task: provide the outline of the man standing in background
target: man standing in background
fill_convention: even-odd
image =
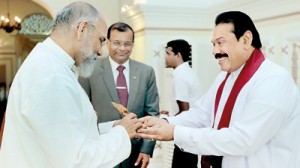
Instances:
[[[159,108],[158,105],[158,94],[155,76],[153,68],[144,64],[133,60],[129,58],[134,45],[134,33],[132,29],[127,23],[118,22],[111,25],[108,30],[107,36],[108,40],[107,47],[109,52],[109,56],[103,58],[97,62],[94,72],[89,78],[80,78],[79,81],[87,93],[95,109],[98,113],[98,121],[99,123],[121,119],[121,116],[117,110],[113,107],[111,102],[119,103],[128,108],[129,111],[136,114],[138,118],[149,115],[154,116],[158,115]],[[132,149],[130,157],[116,167],[121,168],[128,168],[139,167],[146,168],[148,165],[155,145],[155,141],[140,139],[134,139],[132,142]]]
[[[184,111],[188,110],[192,104],[196,101],[201,98],[201,88],[200,81],[196,73],[192,69],[189,64],[189,61],[191,61],[191,47],[186,40],[179,39],[177,40],[172,40],[167,43],[165,60],[166,58],[166,67],[174,69],[173,74],[172,88],[170,100],[171,100],[171,112],[168,114],[171,116],[177,115]],[[192,154],[187,152],[183,152],[176,144],[175,146],[173,155],[172,168],[183,168],[181,167],[195,168],[197,167],[198,159],[198,155]],[[162,113],[167,113],[163,111]]]

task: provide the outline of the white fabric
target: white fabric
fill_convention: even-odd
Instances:
[[[119,74],[119,71],[117,69],[119,65],[117,62],[115,62],[109,55],[109,61],[111,65],[112,70],[115,83],[117,86],[117,78]],[[129,63],[129,59],[123,64],[122,65],[126,68],[123,71],[124,76],[125,76],[127,88],[128,93],[129,91],[130,86],[129,84],[130,80],[129,79],[129,72],[130,68]]]
[[[188,62],[184,62],[186,63],[181,64],[174,69],[173,74],[173,79],[172,84],[171,99],[170,106],[171,104],[170,111],[170,116],[173,116],[179,112],[179,106],[178,108],[177,100],[184,102],[189,102],[190,106],[199,99],[201,98],[201,87],[199,78],[189,65]]]
[[[234,72],[231,73],[227,79],[225,84],[223,90],[220,100],[215,120],[214,128],[216,128],[216,130],[219,123],[221,116],[222,113],[224,109],[225,104],[228,98],[231,91],[232,86],[233,88],[234,83],[242,69],[243,69],[244,65],[239,68],[239,69]]]
[[[205,95],[187,112],[182,113],[176,117],[168,118],[169,122],[177,125],[174,131],[174,142],[181,148],[192,153],[204,155],[219,155],[223,156],[222,168],[300,168],[300,103],[299,92],[291,76],[287,71],[271,62],[269,60],[265,60],[259,69],[241,91],[237,99],[233,110],[229,128],[225,128],[218,130],[211,128],[213,119],[213,110],[216,92],[220,84],[225,78],[226,72],[222,72],[216,79],[214,83],[206,95]]]
[[[74,60],[61,48],[53,41],[48,37],[43,43],[39,43],[33,50],[22,65],[14,79],[9,97],[6,116],[5,129],[0,154],[0,168],[67,168],[105,168],[112,167],[128,157],[130,153],[131,147],[130,139],[125,129],[121,126],[117,126],[111,129],[108,133],[99,135],[97,124],[97,117],[87,96],[79,84],[75,75],[71,69],[74,64]]]

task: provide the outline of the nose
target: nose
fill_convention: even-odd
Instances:
[[[220,47],[219,49],[218,45],[214,45],[213,47],[212,54],[214,55],[218,53],[220,53]]]
[[[125,50],[125,44],[121,44],[119,47],[120,50]]]
[[[103,52],[102,51],[102,47],[100,46],[97,52],[97,55],[100,56],[101,56]]]

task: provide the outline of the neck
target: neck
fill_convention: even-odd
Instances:
[[[74,51],[72,47],[72,45],[75,43],[70,42],[70,39],[73,39],[68,36],[70,35],[65,35],[64,33],[64,35],[54,31],[50,36],[50,38],[66,52],[67,52],[69,56],[73,58],[75,61]]]

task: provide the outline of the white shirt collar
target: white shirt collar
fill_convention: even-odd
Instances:
[[[181,71],[181,69],[191,68],[190,67],[188,62],[185,62],[181,64],[174,69],[173,74],[174,75]]]
[[[243,65],[236,70],[237,71],[231,72],[230,76],[234,79],[236,79],[240,73],[243,68],[245,64],[243,64]]]
[[[75,60],[64,50],[56,43],[49,37],[42,43],[45,45],[50,46],[48,47],[52,49],[50,50],[52,50],[57,54],[53,54],[53,56],[54,56],[65,64],[72,69],[75,63]]]
[[[123,70],[129,70],[129,59],[123,64],[119,64],[116,62],[109,56],[109,61],[111,65],[112,69],[112,70],[116,70],[119,65],[122,65],[126,68]]]

